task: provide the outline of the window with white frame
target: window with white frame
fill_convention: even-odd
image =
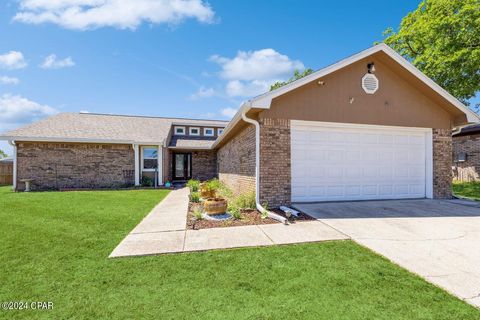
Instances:
[[[218,130],[217,128],[217,134],[220,135],[223,133],[224,129],[223,128],[219,128]]]
[[[143,147],[142,150],[142,171],[155,171],[158,167],[158,147],[152,147]]]
[[[212,128],[204,128],[204,136],[214,136],[214,129]]]
[[[177,135],[185,135],[185,127],[181,126],[175,126],[174,129],[174,134]]]
[[[200,134],[200,128],[196,127],[190,127],[189,130],[189,134],[192,136],[199,136]]]

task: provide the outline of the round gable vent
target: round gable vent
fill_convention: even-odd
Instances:
[[[368,73],[364,75],[362,79],[362,87],[367,94],[373,94],[378,90],[379,86],[379,82],[377,78],[374,74],[373,74]]]

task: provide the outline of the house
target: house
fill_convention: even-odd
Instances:
[[[465,126],[453,133],[453,175],[455,180],[464,181],[476,181],[480,180],[480,124],[475,124],[473,125]]]
[[[478,116],[414,67],[385,44],[379,44],[278,89],[256,97],[244,103],[230,122],[85,114],[62,114],[4,134],[1,138],[11,141],[16,151],[16,189],[23,189],[19,179],[32,178],[36,189],[64,187],[108,187],[141,182],[141,178],[156,168],[158,182],[196,177],[203,179],[217,176],[238,193],[256,190],[258,206],[267,202],[270,208],[293,202],[339,201],[375,199],[428,198],[449,198],[451,194],[452,170],[452,128],[479,121]]]

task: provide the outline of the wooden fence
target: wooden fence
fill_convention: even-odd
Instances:
[[[12,185],[13,183],[13,163],[4,162],[0,162],[0,185]]]

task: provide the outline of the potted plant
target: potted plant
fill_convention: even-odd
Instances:
[[[207,198],[204,202],[203,206],[204,208],[204,212],[209,215],[217,215],[226,213],[228,206],[227,200],[222,198]]]
[[[220,186],[220,183],[218,179],[212,179],[202,184],[200,189],[201,197],[205,199],[210,198],[214,198],[216,197],[216,193]]]

